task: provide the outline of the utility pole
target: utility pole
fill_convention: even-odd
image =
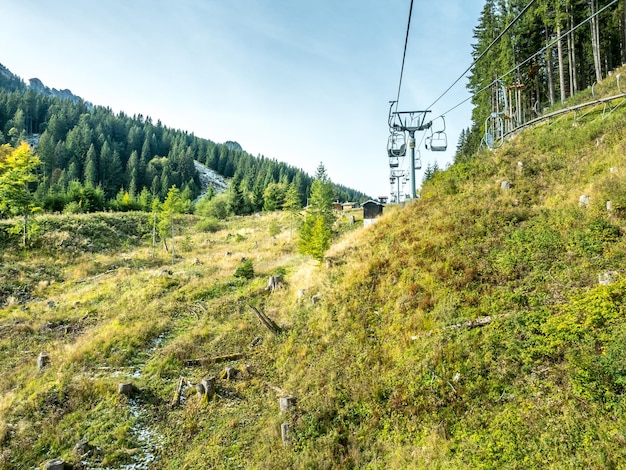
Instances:
[[[410,160],[411,166],[410,172],[411,186],[411,199],[416,198],[416,179],[415,170],[421,168],[421,161],[416,166],[415,151],[415,132],[429,129],[432,125],[432,121],[426,122],[426,117],[430,110],[423,110],[421,111],[400,111],[390,112],[389,119],[389,127],[394,131],[405,132],[409,132],[409,146],[411,154]]]

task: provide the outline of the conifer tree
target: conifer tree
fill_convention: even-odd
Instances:
[[[335,218],[333,212],[334,191],[332,183],[327,174],[325,168],[321,162],[317,169],[315,177],[311,187],[311,192],[310,203],[302,226],[300,232],[299,248],[302,253],[311,255],[316,259],[321,260],[326,250],[329,248],[332,235],[332,227]]]

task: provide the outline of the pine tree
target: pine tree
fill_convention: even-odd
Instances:
[[[328,177],[324,166],[321,162],[317,169],[315,178],[311,187],[311,195],[310,202],[305,219],[301,228],[299,246],[300,252],[312,255],[315,259],[322,260],[325,252],[329,247],[332,236],[332,227],[335,218],[333,212],[334,191],[332,183]]]

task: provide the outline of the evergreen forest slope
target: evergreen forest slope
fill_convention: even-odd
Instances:
[[[601,105],[576,118],[571,114],[522,132],[497,151],[481,151],[432,176],[422,187],[421,198],[402,209],[386,208],[387,214],[372,227],[352,229],[344,217],[336,228],[343,232],[320,265],[296,253],[296,234],[288,214],[280,212],[232,218],[206,233],[196,230],[194,216],[185,216],[176,240],[179,256],[174,259],[150,246],[151,216],[141,213],[44,216],[31,251],[20,251],[14,238],[3,234],[0,273],[4,285],[0,322],[0,468],[29,468],[60,457],[78,468],[239,468],[502,469],[623,468],[626,464],[626,328],[624,263],[626,255],[626,106],[603,116]],[[200,397],[193,385],[214,376],[215,395]],[[254,309],[275,321],[283,331],[275,335],[258,320]],[[295,408],[280,413],[279,397],[294,396]],[[282,285],[272,292],[264,290],[269,276],[281,275]],[[117,393],[120,382],[135,386],[130,396]],[[44,350],[50,362],[38,370],[37,357]],[[289,424],[288,445],[281,440],[281,424]]]

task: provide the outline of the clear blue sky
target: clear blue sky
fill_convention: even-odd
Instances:
[[[139,114],[217,142],[236,140],[249,153],[282,160],[313,175],[319,162],[323,162],[332,180],[374,196],[389,194],[389,170],[386,150],[388,102],[396,97],[406,31],[410,0],[122,0],[1,0],[0,63],[25,80],[36,77],[51,88],[68,89],[88,101],[131,115]],[[399,110],[424,109],[449,87],[471,63],[472,33],[485,0],[415,1]],[[470,124],[471,105],[467,103],[446,116],[450,151],[435,153],[421,150],[424,166],[437,162],[441,168],[451,162],[460,131]],[[468,97],[464,79],[432,109],[435,117]]]

